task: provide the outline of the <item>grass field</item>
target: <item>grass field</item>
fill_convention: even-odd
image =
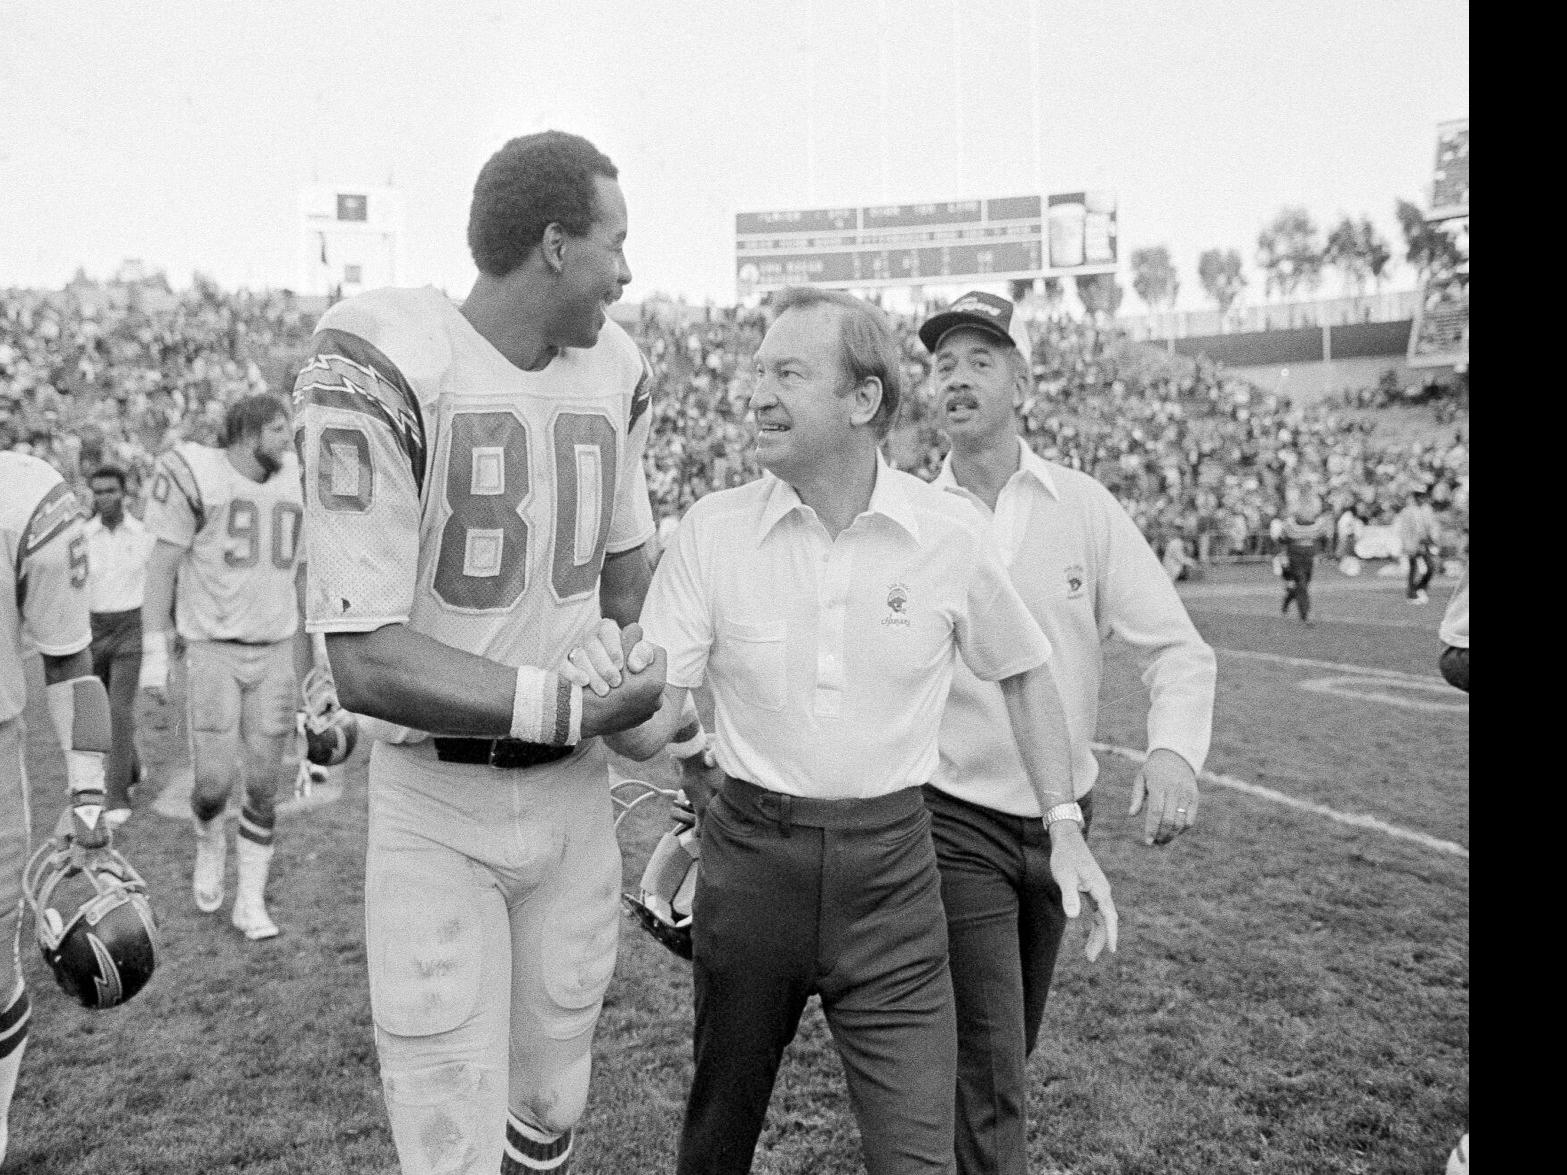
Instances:
[[[1185,591],[1191,614],[1219,654],[1219,693],[1209,772],[1450,844],[1435,847],[1214,782],[1205,787],[1199,827],[1164,851],[1142,846],[1139,821],[1126,819],[1133,763],[1105,753],[1092,844],[1113,882],[1122,918],[1120,954],[1090,967],[1073,930],[1031,1070],[1031,1172],[1054,1173],[1437,1172],[1468,1119],[1468,700],[1435,679],[1444,584],[1423,609],[1404,604],[1399,580],[1319,578],[1315,627],[1278,617],[1278,583],[1257,567],[1227,570]],[[189,826],[151,810],[151,793],[119,840],[151,885],[164,936],[161,966],[151,985],[124,1009],[92,1014],[66,1001],[26,937],[23,962],[34,999],[33,1036],[11,1117],[10,1171],[52,1175],[137,1175],[144,1172],[362,1173],[396,1170],[375,1069],[362,945],[365,779],[362,753],[345,768],[342,799],[284,819],[269,898],[284,935],[268,944],[246,944],[222,916],[197,915],[189,899]],[[586,1175],[670,1171],[689,1067],[690,969],[625,922],[620,963],[601,1021],[595,1082],[574,1171]],[[858,1142],[825,1024],[813,1008],[785,1064],[754,1170],[767,1175],[833,1175],[859,1171]],[[1127,649],[1110,646],[1099,739],[1112,747],[1141,748],[1147,698]],[[46,830],[62,800],[61,764],[40,705],[29,711],[35,831]],[[633,812],[621,831],[630,886],[666,821],[652,802]],[[154,791],[185,761],[182,729],[147,730]]]

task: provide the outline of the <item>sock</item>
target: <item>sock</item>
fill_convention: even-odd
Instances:
[[[242,808],[237,831],[238,835],[260,846],[272,846],[274,839],[275,813],[269,812],[264,814],[247,802]]]
[[[19,980],[15,991],[7,1006],[0,1013],[0,1161],[3,1161],[8,1139],[8,1115],[28,1037],[30,1021],[30,1002],[25,988]]]
[[[551,1175],[565,1175],[572,1153],[573,1135],[571,1129],[559,1134],[545,1133],[529,1125],[513,1113],[508,1112],[501,1175],[529,1175],[536,1172],[547,1172]]]

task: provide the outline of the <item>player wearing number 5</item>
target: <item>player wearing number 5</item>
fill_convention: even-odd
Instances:
[[[302,529],[300,483],[287,408],[277,397],[255,394],[232,403],[225,416],[222,449],[184,442],[161,456],[149,487],[144,522],[157,542],[148,564],[144,601],[141,685],[160,705],[167,701],[171,623],[187,648],[187,713],[194,779],[191,801],[196,835],[193,899],[203,913],[222,907],[227,838],[225,812],[238,770],[244,780],[244,803],[236,836],[237,886],[231,922],[252,941],[279,934],[265,907],[264,892],[273,851],[276,792],[296,707],[296,676],[309,667],[309,647],[300,628],[296,576]]]
[[[599,735],[638,724],[660,705],[663,654],[602,697],[575,685],[564,666],[610,619],[631,626],[651,577],[641,547],[655,534],[641,458],[649,423],[650,375],[633,341],[605,313],[631,278],[624,255],[627,215],[614,165],[583,138],[550,131],[510,141],[483,167],[474,192],[468,238],[480,276],[460,309],[434,288],[374,290],[334,306],[323,317],[294,388],[310,550],[306,627],[324,633],[341,700],[372,737],[366,912],[371,1001],[386,1104],[403,1172],[564,1172],[587,1094],[592,1034],[616,956],[620,867]]]

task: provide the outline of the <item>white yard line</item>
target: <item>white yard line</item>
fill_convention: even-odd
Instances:
[[[1299,681],[1297,687],[1309,692],[1343,697],[1361,701],[1372,701],[1405,709],[1431,713],[1466,713],[1468,709],[1468,695],[1441,681],[1422,681],[1363,675],[1338,675]],[[1434,696],[1418,697],[1420,693]]]
[[[1422,684],[1447,685],[1439,675],[1418,675],[1394,670],[1253,651],[1216,647],[1215,652],[1230,657],[1262,661],[1302,668],[1319,669],[1365,676],[1373,676]],[[1456,696],[1460,691],[1453,690]]]
[[[1393,825],[1369,815],[1345,812],[1231,776],[1203,770],[1199,777],[1202,782],[1227,788],[1314,815],[1322,816],[1344,825],[1376,831],[1397,839],[1408,841],[1436,851],[1469,859],[1469,850],[1463,846],[1422,832]],[[1096,750],[1140,764],[1146,757],[1144,752],[1096,741],[1092,746]]]

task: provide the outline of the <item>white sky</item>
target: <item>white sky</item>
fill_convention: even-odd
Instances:
[[[406,198],[407,281],[465,293],[474,273],[464,242],[468,199],[479,166],[508,137],[553,126],[587,135],[618,164],[631,212],[632,301],[656,291],[733,302],[733,213],[744,210],[930,201],[1105,188],[1119,193],[1121,262],[1139,245],[1168,244],[1180,273],[1182,307],[1204,306],[1195,260],[1208,247],[1238,248],[1261,301],[1253,260],[1257,230],[1284,204],[1303,204],[1324,227],[1342,213],[1370,215],[1401,257],[1393,200],[1428,201],[1437,122],[1469,115],[1469,5],[1463,0],[1164,0],[1160,3],[1042,1],[1032,22],[1026,0],[626,0],[422,2],[154,0],[133,4],[0,0],[0,286],[59,286],[81,265],[100,278],[131,256],[165,269],[178,288],[199,268],[226,286],[295,285],[298,189],[305,183],[395,185]],[[1040,150],[1031,147],[1034,59],[1039,67]]]

